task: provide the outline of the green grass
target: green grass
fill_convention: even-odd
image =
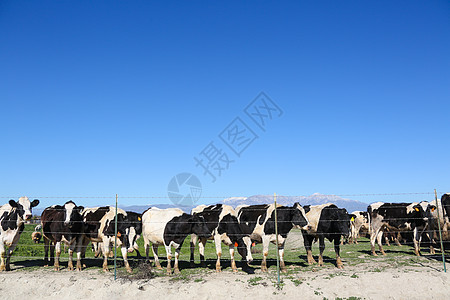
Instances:
[[[370,245],[367,239],[361,238],[359,244],[341,245],[341,257],[345,266],[355,266],[361,264],[370,264],[368,271],[380,272],[387,266],[396,267],[417,265],[418,260],[427,261],[426,259],[413,256],[413,249],[409,246],[396,246],[384,247],[388,256],[381,256],[376,257],[370,256]],[[35,225],[26,225],[20,239],[19,244],[12,256],[13,269],[22,268],[26,270],[33,270],[43,266],[44,248],[43,242],[35,245],[30,238]],[[190,238],[188,235],[181,250],[180,261],[181,278],[185,276],[192,276],[199,272],[215,272],[216,253],[214,243],[208,240],[205,250],[205,254],[207,261],[207,266],[206,270],[200,267],[198,248],[196,248],[195,257],[196,267],[193,269],[189,267],[190,250],[189,245]],[[286,247],[284,257],[289,275],[300,272],[313,272],[320,268],[316,265],[309,266],[306,261],[305,248],[301,245],[293,249]],[[324,268],[335,268],[335,255],[333,245],[327,241],[324,256]],[[269,274],[273,276],[276,271],[276,251],[275,246],[271,244],[269,251],[268,262]],[[89,245],[86,254],[88,268],[101,268],[102,258],[94,259],[94,255]],[[231,270],[228,246],[222,245],[222,270]],[[254,247],[257,253],[252,253],[254,260],[251,266],[258,269],[262,258],[262,245],[258,244]],[[164,269],[166,265],[165,260],[166,256],[164,248],[159,247],[159,256]],[[61,255],[61,266],[63,270],[67,265],[68,254],[64,251]],[[137,265],[136,252],[128,255],[132,267]],[[319,249],[316,242],[313,246],[313,255],[317,262]],[[124,272],[120,251],[118,251],[119,271]],[[141,254],[145,256],[142,237],[138,242]],[[155,276],[165,276],[165,271],[155,270]],[[241,258],[237,251],[235,251],[235,259],[239,262]],[[113,268],[113,260],[109,258],[109,267]],[[386,266],[379,266],[371,262],[379,262]],[[339,276],[337,272],[332,276]]]

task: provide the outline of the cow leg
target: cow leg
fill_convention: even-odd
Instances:
[[[20,236],[18,233],[13,240],[12,244],[11,245],[6,253],[6,257],[5,266],[6,271],[10,271],[10,261],[12,254],[16,247],[19,241],[20,237]]]
[[[94,252],[94,257],[96,258],[100,256],[101,254],[101,246],[99,242],[92,242],[92,244]]]
[[[166,246],[165,244],[165,248],[167,256],[167,275],[171,275],[172,274],[171,265],[171,257],[172,259],[171,247],[170,245]]]
[[[382,254],[383,255],[385,256],[386,254],[383,249],[382,244],[383,231],[379,231],[381,232],[378,232],[377,237],[377,241],[379,246],[379,250]]]
[[[279,254],[280,264],[280,268],[283,273],[286,273],[287,271],[287,269],[285,265],[284,258],[284,249],[285,241],[284,241],[280,244],[282,245],[277,246]]]
[[[76,243],[73,239],[72,241],[69,245],[69,253],[68,251],[69,256],[68,265],[68,269],[69,271],[73,271],[74,270],[73,263],[73,254],[75,249]]]
[[[325,239],[323,235],[319,235],[319,259],[318,264],[319,266],[323,266],[324,262],[323,261],[323,253],[325,249]],[[337,241],[338,245],[340,242],[339,238]]]
[[[133,247],[136,252],[136,257],[138,260],[142,260],[142,257],[139,251],[139,246],[135,240]]]
[[[55,244],[55,252],[54,265],[54,270],[56,271],[60,271],[59,258],[60,258],[61,250],[61,241],[57,241]]]
[[[335,237],[334,240],[334,247],[336,255],[336,266],[340,269],[344,269],[343,264],[340,257],[340,246],[338,240],[339,242],[339,237]]]
[[[416,226],[416,228],[414,228],[414,242],[415,254],[418,256],[420,256],[420,244],[422,236],[422,232],[419,231]]]
[[[267,259],[269,248],[270,240],[270,236],[265,235],[264,234],[262,238],[263,250],[263,257],[261,265],[261,271],[264,272],[268,272],[267,263]]]
[[[44,237],[44,266],[47,267],[48,267],[49,263],[49,259],[48,255],[49,249],[50,240],[45,236]]]
[[[401,235],[399,231],[394,239],[395,242],[397,246],[402,246],[399,240],[401,239]]]
[[[82,263],[82,259],[83,257],[84,259],[87,246],[89,243],[89,239],[83,235],[80,235],[77,240],[76,250],[77,254],[77,271],[81,271],[83,267]]]
[[[370,235],[371,253],[374,256],[378,256],[375,251],[375,245],[380,228],[373,228],[373,225],[371,225]]]
[[[160,270],[162,270],[162,268],[159,261],[158,254],[158,245],[156,244],[152,244],[152,251],[154,259],[155,267]],[[147,256],[148,258],[148,254],[147,252]],[[169,263],[170,265],[170,262]]]
[[[110,239],[107,237],[103,237],[103,242],[102,248],[104,261],[103,259],[103,271],[105,272],[109,272],[108,263],[108,257],[110,249]]]
[[[309,265],[315,264],[316,262],[313,257],[312,252],[312,245],[314,238],[313,236],[309,235],[304,233],[303,236],[304,244],[307,254],[307,260]]]
[[[195,247],[198,240],[198,236],[194,234],[191,234],[190,247],[190,266],[193,267],[195,266],[195,259],[194,255],[195,251]]]
[[[54,264],[55,254],[55,246],[54,242],[50,241],[50,264],[54,263],[52,264]]]
[[[151,261],[149,259],[149,255],[150,241],[146,238],[145,234],[143,237],[144,241],[144,246],[146,259],[146,263],[147,262]]]
[[[125,269],[126,267],[127,272],[131,274],[132,272],[132,270],[129,264],[127,257],[128,251],[127,251],[128,249],[124,246],[122,246],[121,249],[122,256],[124,261]]]
[[[205,256],[205,248],[207,240],[206,238],[201,238],[199,242],[199,246],[200,260],[201,265],[204,269],[206,267]]]
[[[0,272],[5,271],[6,271],[5,259],[6,251],[5,246],[2,240],[0,243]]]
[[[385,237],[385,242],[388,247],[390,247],[390,244],[389,237],[387,234]]]
[[[216,272],[221,272],[221,261],[220,263],[222,253],[221,244],[221,237],[219,234],[215,234],[214,236],[214,240],[216,251],[217,256],[216,267]]]
[[[434,245],[430,245],[430,254],[432,255],[436,254],[435,250],[433,246]]]
[[[179,247],[175,249],[175,259],[174,270],[174,274],[180,274],[179,265],[179,257],[181,249],[181,246],[179,246]]]
[[[231,261],[231,267],[233,271],[234,272],[238,272],[237,265],[236,267],[235,256],[234,258],[235,251],[234,244],[230,244],[232,245],[229,245],[229,250]]]

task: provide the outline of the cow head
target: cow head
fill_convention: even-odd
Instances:
[[[337,232],[344,236],[344,237],[348,237],[350,235],[351,231],[351,216],[347,211],[345,208],[336,208],[338,207],[334,208],[336,211],[336,215],[335,224]]]
[[[407,208],[407,212],[409,221],[416,226],[424,226],[428,220],[426,213],[423,208],[422,205],[415,203],[411,203]]]
[[[196,214],[192,215],[189,215],[191,216],[187,219],[191,227],[191,233],[193,233],[202,238],[209,238],[211,235],[211,233],[207,226],[205,221],[203,217]]]
[[[241,256],[244,261],[245,259],[248,264],[253,261],[251,253],[251,239],[245,236],[236,216],[230,214],[226,214],[221,220],[218,227],[218,233],[221,234],[226,233],[232,242],[237,248],[238,252]]]
[[[64,225],[68,227],[69,228],[77,227],[77,228],[81,227],[82,221],[82,217],[81,213],[84,208],[83,206],[77,206],[73,201],[69,201],[64,204]]]
[[[38,206],[39,202],[40,201],[36,199],[31,202],[30,201],[28,197],[20,197],[18,201],[10,200],[9,202],[10,206],[16,209],[18,216],[24,220],[30,220],[32,216],[32,207]]]
[[[296,202],[293,207],[292,212],[292,223],[297,227],[304,230],[309,230],[312,228],[311,227],[307,218],[306,219],[306,215],[305,211],[301,205],[297,202]]]
[[[136,242],[136,241],[142,233],[142,215],[134,212],[127,212],[127,215],[125,219],[126,229],[125,227],[126,236],[127,242],[126,240],[127,251],[130,253],[134,251],[134,246]]]

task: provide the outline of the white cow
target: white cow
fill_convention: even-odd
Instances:
[[[0,256],[1,260],[0,267],[0,271],[10,271],[10,260],[12,253],[16,247],[24,228],[25,221],[30,220],[32,216],[32,207],[39,205],[39,200],[35,199],[31,203],[28,197],[20,197],[18,201],[10,200],[9,203],[0,207]],[[7,252],[5,247],[9,247]]]
[[[172,256],[171,247],[175,247],[175,259],[174,272],[179,273],[178,261],[181,248],[185,238],[190,234],[195,234],[202,238],[208,238],[210,233],[203,218],[199,216],[184,213],[181,209],[175,208],[161,209],[153,207],[145,211],[142,216],[142,235],[144,240],[144,244],[147,260],[149,257],[149,251],[150,243],[152,243],[152,248],[155,264],[158,269],[162,269],[157,254],[159,245],[164,245],[167,255],[167,273],[171,275],[171,260]]]

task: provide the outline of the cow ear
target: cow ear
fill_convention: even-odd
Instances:
[[[16,202],[13,200],[9,200],[9,202],[10,206],[15,207],[19,206],[18,205],[17,202]]]
[[[84,206],[77,206],[77,208],[80,212],[84,210]]]
[[[31,207],[36,207],[39,203],[40,201],[37,199],[33,200],[31,203]]]

